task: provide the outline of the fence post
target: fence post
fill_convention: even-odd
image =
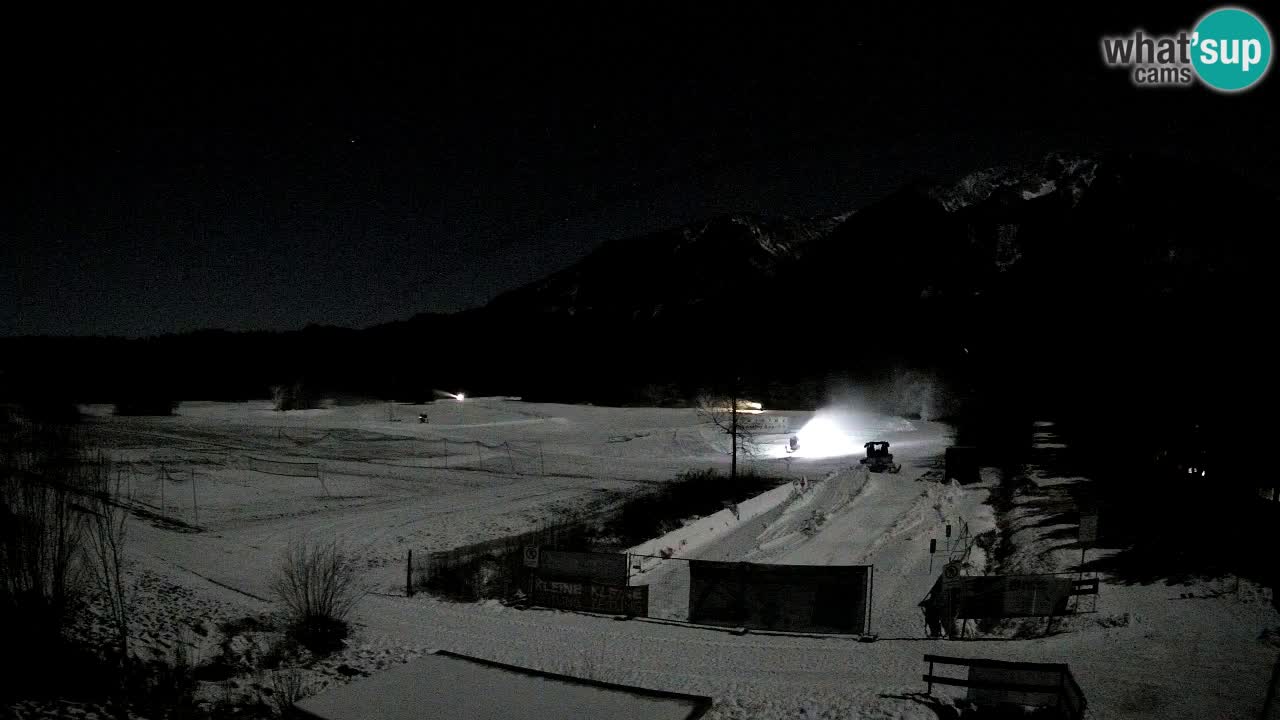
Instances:
[[[1270,683],[1264,699],[1262,713],[1261,717],[1270,717],[1273,705],[1276,700],[1277,692],[1280,688],[1280,657],[1278,657],[1273,670]]]
[[[872,615],[874,584],[874,565],[870,566],[867,600],[866,631],[868,635],[872,634]]]
[[[514,463],[512,457],[511,450],[509,442],[504,442],[508,456],[509,460],[510,467],[513,474],[518,474],[515,469]]]
[[[927,694],[931,695],[932,689],[932,678],[934,674],[934,663],[931,659],[929,662],[929,680],[927,680]]]
[[[1066,694],[1065,679],[1066,671],[1059,671],[1058,694],[1058,701],[1060,706],[1066,706],[1069,716],[1074,716],[1075,714],[1072,703],[1068,701]]]
[[[476,445],[478,464],[479,469],[483,469],[482,447],[480,441],[475,441]]]
[[[166,473],[162,463],[159,467],[158,477],[160,484],[161,505],[160,509],[162,518],[164,517],[166,511],[165,490],[165,481]]]
[[[539,455],[541,476],[545,478],[545,460],[543,452],[543,445],[541,441],[539,443]]]
[[[194,525],[198,527],[199,526],[198,515],[198,505],[196,485],[196,476],[193,467],[191,471],[192,498],[193,502],[193,507]]]
[[[413,597],[412,584],[412,550],[409,548],[406,564],[406,597]]]
[[[444,464],[445,468],[449,468],[449,455],[448,442],[447,438],[443,438],[444,454]]]

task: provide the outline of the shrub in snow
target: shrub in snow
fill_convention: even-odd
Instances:
[[[318,399],[313,396],[301,382],[296,382],[286,385],[279,385],[271,387],[275,411],[282,411],[312,409],[318,407]]]
[[[151,395],[144,393],[140,393],[115,401],[113,408],[113,414],[119,416],[171,416],[175,413],[180,403],[167,397]]]
[[[81,510],[81,497],[89,492],[102,473],[84,457],[78,432],[70,426],[18,419],[6,424],[0,440],[0,630],[11,647],[38,646],[55,642],[78,601],[86,576],[83,558],[88,515]]]
[[[309,684],[305,672],[299,668],[290,668],[270,672],[269,687],[264,687],[262,703],[270,706],[280,717],[291,717],[294,711],[293,705],[309,695]]]
[[[324,543],[294,542],[286,549],[271,585],[272,592],[286,607],[294,634],[298,641],[314,652],[330,652],[337,649],[347,634],[347,619],[365,591],[359,586],[354,565],[338,541]]]
[[[193,656],[193,643],[189,633],[180,625],[172,645],[164,657],[144,662],[139,662],[131,675],[129,694],[135,710],[144,717],[192,717],[197,713],[196,692],[198,685],[195,669],[199,659]]]

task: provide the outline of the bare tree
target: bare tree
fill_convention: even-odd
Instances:
[[[754,456],[756,449],[754,432],[740,421],[742,415],[759,407],[739,397],[735,386],[728,395],[718,395],[706,393],[699,395],[696,401],[697,412],[700,418],[710,423],[730,437],[731,479],[736,479],[739,452],[749,457]]]

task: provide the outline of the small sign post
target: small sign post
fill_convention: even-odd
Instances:
[[[1079,571],[1081,581],[1084,581],[1087,548],[1097,541],[1097,530],[1098,518],[1096,512],[1088,514],[1081,514],[1078,529],[1078,536],[1081,552]],[[1078,611],[1081,600],[1077,595],[1076,606]],[[1096,600],[1094,606],[1096,610]]]
[[[959,562],[949,562],[944,566],[943,573],[943,588],[949,590],[960,586],[960,572],[961,568]]]
[[[1092,543],[1097,541],[1097,532],[1098,518],[1096,514],[1081,515],[1079,526],[1079,534],[1081,543]]]
[[[931,538],[929,548],[930,557],[929,568],[929,573],[932,574],[932,568],[933,556],[936,551],[936,538]]]
[[[1080,566],[1083,574],[1085,562],[1085,555],[1087,547],[1097,541],[1097,531],[1098,519],[1096,514],[1090,514],[1088,515],[1081,515],[1079,523],[1079,543],[1081,547],[1081,561]]]
[[[535,569],[539,567],[539,546],[525,546],[523,558],[525,567],[533,568]]]

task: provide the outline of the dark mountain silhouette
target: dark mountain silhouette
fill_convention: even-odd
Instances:
[[[487,309],[504,314],[556,313],[605,317],[618,320],[653,320],[676,314],[726,294],[748,295],[751,289],[767,285],[797,259],[809,243],[830,233],[842,218],[820,218],[801,220],[732,214],[636,238],[607,241],[585,259],[545,279],[497,297]]]
[[[433,386],[573,401],[644,402],[687,396],[704,386],[739,378],[759,394],[798,404],[818,401],[823,378],[833,374],[873,380],[896,368],[933,369],[963,395],[1050,404],[1079,404],[1084,395],[1153,408],[1181,404],[1221,407],[1266,384],[1267,337],[1276,199],[1230,174],[1157,156],[1053,154],[1031,165],[980,170],[947,185],[919,181],[849,215],[798,220],[751,215],[726,216],[638,238],[608,241],[579,262],[529,286],[505,293],[486,307],[452,315],[427,315],[363,330],[312,327],[293,333],[202,332],[142,340],[37,338],[0,339],[0,381],[8,395],[53,395],[102,400],[154,385],[180,397],[264,396],[270,384],[302,379],[321,389],[411,399],[426,398]],[[1177,404],[1167,396],[1178,377],[1215,378],[1191,389],[1181,382]]]

